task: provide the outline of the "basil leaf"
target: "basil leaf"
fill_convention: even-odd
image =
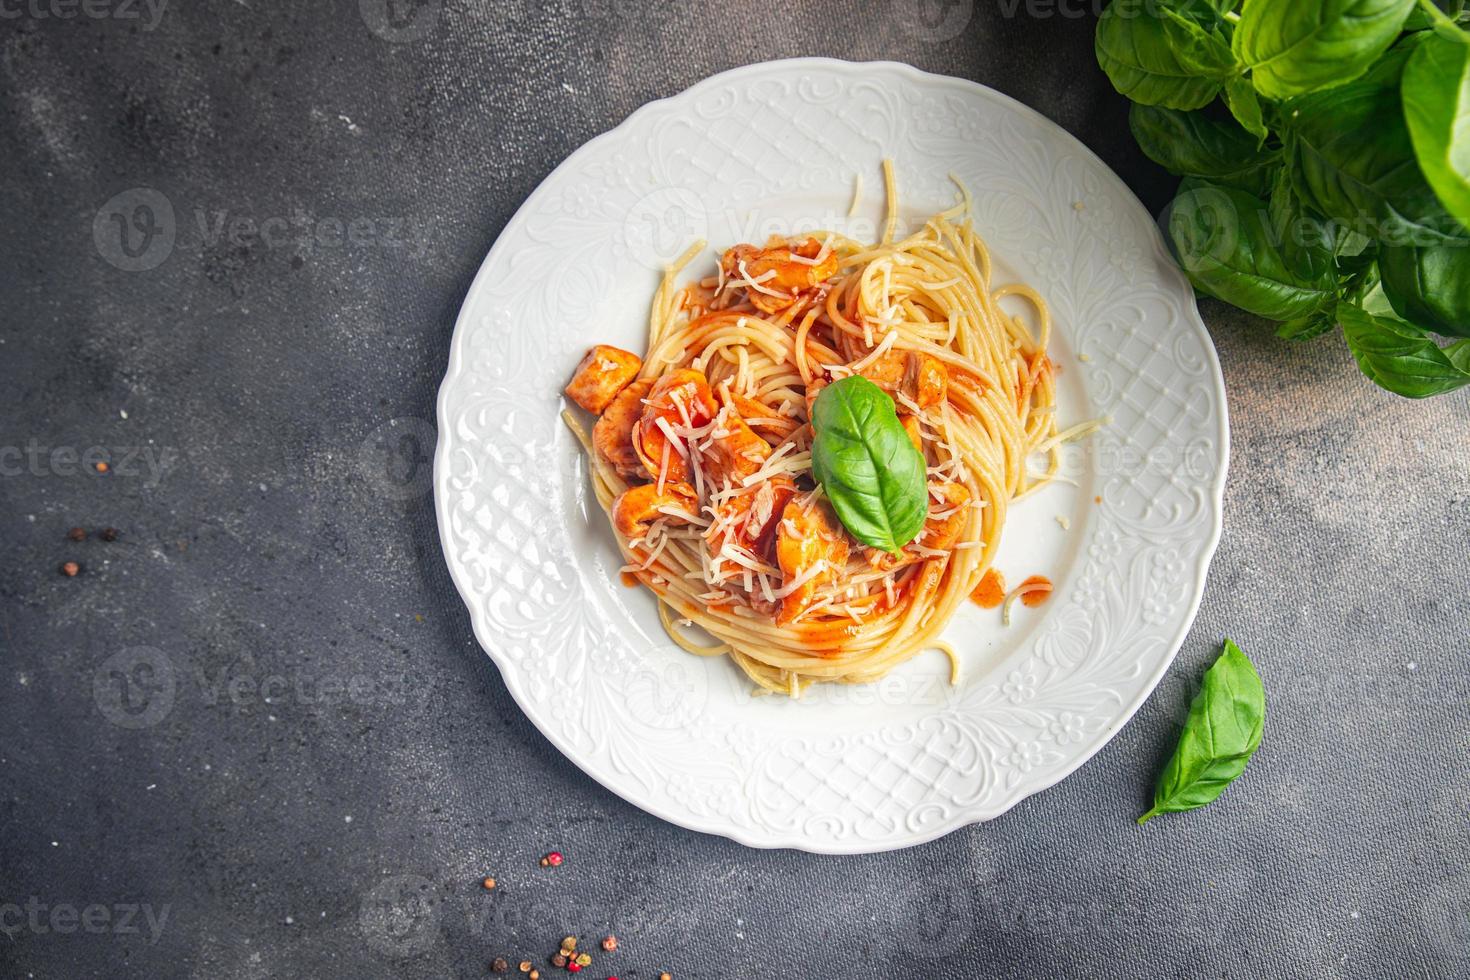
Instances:
[[[1376,258],[1378,249],[1377,242],[1369,238],[1361,232],[1353,229],[1338,227],[1334,237],[1334,254],[1337,260],[1337,267],[1340,275],[1352,276],[1362,272],[1371,266]]]
[[[1269,187],[1268,169],[1280,160],[1279,150],[1261,151],[1255,138],[1229,117],[1217,118],[1208,111],[1187,112],[1135,103],[1130,110],[1130,127],[1135,138],[1146,155],[1171,172],[1179,175],[1207,178],[1216,183],[1264,196]]]
[[[1252,80],[1257,90],[1268,98],[1281,99],[1340,84],[1360,76],[1396,40],[1415,0],[1245,0],[1232,42],[1236,56],[1252,69]]]
[[[1454,358],[1436,345],[1421,329],[1398,319],[1370,314],[1346,303],[1338,308],[1338,318],[1348,344],[1364,374],[1381,387],[1405,397],[1422,398],[1454,390],[1470,383],[1470,374],[1462,365],[1462,348],[1453,344]]]
[[[856,374],[829,384],[820,391],[813,406],[812,470],[843,526],[863,544],[895,553],[916,536],[928,515],[928,495],[925,458],[914,446],[897,417],[893,399],[872,382]]]
[[[1186,40],[1186,35],[1163,13],[1170,7],[1162,0],[1114,0],[1102,13],[1095,32],[1095,52],[1099,63],[1117,91],[1136,102],[1178,109],[1195,109],[1208,104],[1220,90],[1220,80],[1201,76],[1182,59],[1174,45]],[[1192,50],[1186,57],[1194,57]]]
[[[1207,11],[1201,13],[1210,18],[1206,23],[1155,0],[1154,4],[1163,22],[1166,40],[1181,64],[1195,74],[1223,81],[1236,74],[1236,62],[1228,39],[1223,34],[1220,20]]]
[[[1158,782],[1152,809],[1137,819],[1140,825],[1158,814],[1191,811],[1214,801],[1242,772],[1261,741],[1266,705],[1262,682],[1252,663],[1234,643],[1226,638],[1222,654],[1204,675],[1202,686],[1191,705],[1189,715],[1175,751]]]
[[[1285,169],[1279,171],[1269,201],[1268,212],[1273,240],[1279,242],[1282,258],[1288,270],[1301,281],[1324,283],[1332,282],[1336,277],[1336,255],[1335,228],[1322,222],[1305,211],[1292,185]]]
[[[1342,293],[1341,302],[1352,305],[1370,314],[1396,318],[1397,315],[1383,291],[1380,273],[1376,264],[1370,264]]]
[[[1303,241],[1294,261],[1288,262],[1281,249],[1282,241],[1270,226],[1268,204],[1245,192],[1190,178],[1182,182],[1169,217],[1169,232],[1186,275],[1202,291],[1248,311],[1277,321],[1302,317],[1326,308],[1336,297],[1336,282],[1329,251],[1323,244]]]
[[[1401,247],[1384,249],[1379,259],[1383,290],[1396,313],[1408,321],[1446,335],[1470,337],[1470,241],[1433,247]]]
[[[1226,84],[1223,95],[1225,103],[1234,117],[1247,132],[1256,137],[1256,146],[1261,147],[1268,135],[1268,130],[1263,119],[1262,108],[1257,94],[1251,82],[1242,76],[1231,80]]]
[[[1409,58],[1402,75],[1402,105],[1408,130],[1420,169],[1445,208],[1464,225],[1470,226],[1470,39],[1454,40],[1436,34],[1427,38]]]
[[[1282,339],[1299,342],[1313,339],[1331,329],[1335,324],[1333,317],[1325,312],[1318,312],[1283,322],[1277,327],[1276,336]]]
[[[1405,31],[1417,31],[1429,29],[1436,26],[1436,22],[1422,6],[1417,6],[1411,12],[1403,27]],[[1452,19],[1458,18],[1465,9],[1466,0],[1435,0],[1434,5]]]
[[[1288,123],[1285,138],[1293,179],[1304,201],[1319,213],[1356,228],[1389,245],[1430,244],[1470,237],[1464,226],[1448,214],[1424,178],[1416,160],[1401,105],[1399,83],[1406,62],[1430,35],[1423,33],[1408,36],[1358,80],[1341,87],[1291,100],[1282,109]]]

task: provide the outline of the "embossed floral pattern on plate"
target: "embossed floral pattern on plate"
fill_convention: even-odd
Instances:
[[[895,64],[804,59],[738,68],[643,109],[572,155],[528,198],[488,255],[461,310],[439,399],[436,506],[446,560],[481,642],[524,711],[560,750],[614,792],[669,821],[757,846],[859,853],[908,846],[1001,812],[1077,768],[1115,734],[1161,678],[1192,620],[1220,528],[1227,445],[1226,408],[1220,371],[1188,286],[1169,258],[1152,219],[1116,176],[1070,135],[1025,106],[981,86]],[[1084,454],[1071,532],[1057,551],[1056,594],[1019,628],[981,650],[982,627],[967,625],[953,638],[968,666],[959,687],[938,684],[922,670],[799,705],[756,703],[724,663],[688,657],[650,626],[650,600],[614,584],[617,557],[587,492],[585,464],[559,420],[561,383],[585,346],[603,339],[635,346],[660,266],[695,236],[725,243],[745,221],[826,208],[886,156],[895,159],[908,216],[951,203],[953,171],[974,190],[976,221],[996,255],[1044,293],[1053,311],[1074,407],[1110,420]]]

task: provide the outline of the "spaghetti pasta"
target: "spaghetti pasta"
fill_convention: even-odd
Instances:
[[[1026,284],[993,285],[991,259],[969,216],[969,198],[898,240],[893,170],[884,162],[887,208],[882,241],[871,245],[828,232],[729,248],[715,273],[681,286],[681,275],[706,246],[696,242],[667,270],[652,302],[647,350],[634,378],[628,377],[627,352],[594,347],[567,391],[580,404],[605,405],[590,436],[570,412],[564,414],[590,456],[592,488],[616,530],[628,575],[656,593],[664,627],[691,654],[730,657],[762,691],[796,696],[811,682],[869,683],[926,648],[945,651],[957,678],[958,660],[939,634],[994,561],[1009,506],[1057,476],[1061,443],[1089,429],[1057,430],[1054,367],[1046,352],[1052,326],[1045,301]],[[812,473],[811,403],[823,386],[856,373],[890,393],[900,420],[925,461],[930,499],[925,527],[899,553],[865,547],[836,522]],[[704,631],[709,642],[686,635],[688,626]],[[1034,456],[1044,461],[1038,473],[1027,468]]]

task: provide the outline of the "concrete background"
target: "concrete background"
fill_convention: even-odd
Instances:
[[[1156,211],[1174,184],[1132,146],[1125,111],[1091,56],[1092,4],[1025,0],[965,3],[638,4],[623,0],[284,3],[0,2],[0,534],[0,975],[46,977],[481,977],[494,956],[542,961],[563,935],[620,934],[623,950],[599,958],[586,977],[1033,977],[1470,977],[1470,397],[1408,403],[1366,384],[1337,338],[1292,347],[1250,318],[1204,303],[1229,387],[1233,442],[1225,531],[1197,622],[1170,677],[1128,727],[1084,769],[1000,819],[902,853],[843,859],[755,851],[664,825],[602,790],[556,752],[521,715],[474,641],[439,552],[426,474],[434,401],[455,313],[479,262],[517,205],[565,154],[644,104],[733,65],[795,55],[898,60],[987,83],[1035,107],[1085,140]],[[1265,744],[1243,779],[1209,809],[1136,827],[1199,671],[1228,633],[1256,659],[1271,699]],[[159,196],[173,209],[173,228],[133,226],[124,252],[116,221]],[[71,526],[119,528],[117,542],[66,540]],[[272,234],[231,241],[237,217]],[[554,872],[535,863],[553,847],[568,857]],[[486,872],[503,882],[493,896],[476,886]]]

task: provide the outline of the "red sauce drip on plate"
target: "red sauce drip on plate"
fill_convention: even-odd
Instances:
[[[980,582],[971,593],[971,599],[980,606],[987,609],[993,609],[998,607],[1003,603],[1006,592],[1003,575],[996,568],[990,568],[984,574]]]
[[[1021,593],[1020,600],[1026,607],[1035,607],[1045,602],[1049,597],[1053,590],[1052,582],[1045,576],[1036,575],[1027,578],[1021,584],[1021,589],[1026,590]]]

